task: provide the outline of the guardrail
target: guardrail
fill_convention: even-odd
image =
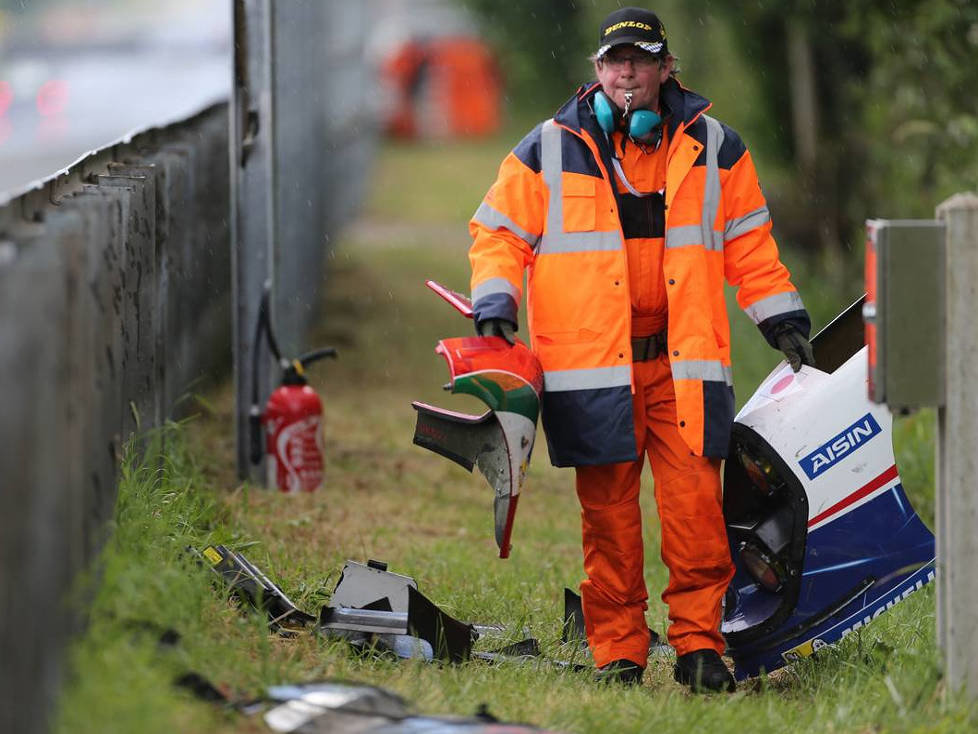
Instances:
[[[231,350],[231,251],[229,239],[228,106],[222,102],[183,122],[151,130],[91,154],[30,191],[0,205],[0,457],[0,696],[0,732],[42,732],[60,686],[62,649],[76,618],[65,609],[65,598],[78,571],[91,564],[102,543],[116,496],[118,457],[124,441],[137,430],[152,427],[177,414],[181,400],[198,382],[229,370]]]

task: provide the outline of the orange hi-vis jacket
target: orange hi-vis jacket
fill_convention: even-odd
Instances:
[[[531,346],[544,369],[543,419],[551,460],[556,466],[580,466],[636,460],[632,406],[631,304],[626,254],[608,138],[598,125],[590,103],[599,84],[584,85],[552,118],[534,128],[502,162],[497,179],[470,222],[473,243],[470,250],[472,297],[476,321],[498,317],[516,323],[526,270],[528,318]],[[704,114],[711,104],[670,78],[659,91],[668,126],[663,272],[668,304],[668,350],[676,396],[678,430],[694,454],[725,458],[734,414],[729,326],[724,297],[724,279],[737,288],[737,300],[773,347],[776,327],[786,320],[807,336],[811,323],[771,235],[771,221],[749,152],[735,131]]]

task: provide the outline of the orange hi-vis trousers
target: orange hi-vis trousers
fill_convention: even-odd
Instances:
[[[669,584],[661,596],[669,610],[668,640],[679,655],[708,647],[722,654],[725,646],[720,630],[723,596],[735,570],[729,552],[723,515],[719,459],[694,456],[678,432],[671,368],[666,355],[633,365],[635,388],[633,402],[638,461],[576,468],[576,487],[582,510],[584,566],[587,579],[580,584],[586,632],[596,667],[622,658],[646,666],[650,637],[645,617],[648,595],[643,574],[644,561],[641,511],[639,503],[640,480],[646,452],[651,465],[662,535],[661,556],[669,572]]]

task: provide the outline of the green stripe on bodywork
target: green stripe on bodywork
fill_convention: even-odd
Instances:
[[[493,373],[481,372],[458,377],[454,380],[452,392],[472,395],[481,399],[491,410],[516,413],[535,423],[539,413],[539,397],[530,385],[525,383],[518,387],[506,390],[493,377]],[[506,374],[505,378],[510,381],[513,376]]]

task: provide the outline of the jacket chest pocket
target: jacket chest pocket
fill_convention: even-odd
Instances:
[[[562,200],[564,232],[592,231],[596,230],[596,221],[598,198],[598,180],[591,176],[564,172],[562,176],[563,195]]]

